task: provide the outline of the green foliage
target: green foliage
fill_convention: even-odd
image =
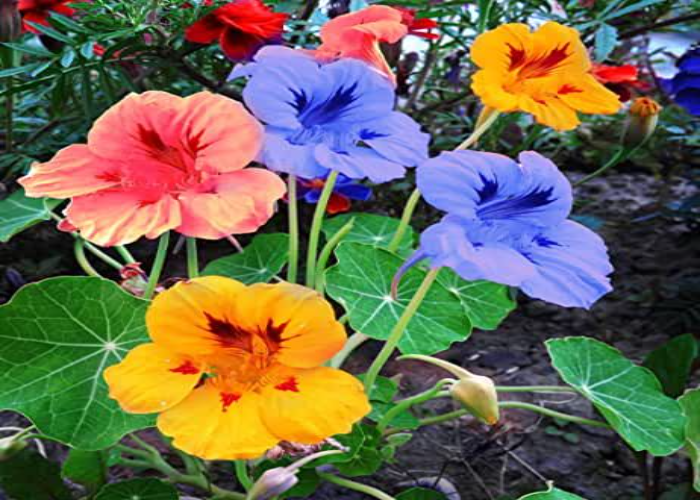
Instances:
[[[255,237],[242,253],[235,253],[215,260],[209,263],[202,272],[203,275],[219,275],[235,279],[247,284],[269,282],[282,270],[288,261],[289,235],[281,233],[261,234]]]
[[[524,496],[518,500],[585,500],[579,496],[559,489],[550,484],[550,485],[547,491],[531,493]]]
[[[144,322],[146,302],[129,295],[112,282],[98,278],[60,277],[29,285],[20,290],[9,303],[0,307],[0,373],[0,408],[18,411],[29,417],[42,433],[78,448],[98,450],[113,444],[128,432],[152,425],[153,417],[124,413],[107,394],[107,387],[102,375],[104,368],[121,360],[128,350],[148,340]]]
[[[62,476],[71,481],[83,485],[89,493],[94,493],[100,489],[107,481],[108,467],[108,454],[107,450],[90,451],[71,449],[62,467]]]
[[[685,450],[691,461],[693,468],[693,485],[695,490],[700,492],[700,388],[696,388],[685,393],[679,400],[687,418],[685,441]]]
[[[636,451],[645,450],[656,456],[671,455],[683,445],[686,421],[679,403],[664,394],[658,381],[650,371],[636,365],[627,359],[616,349],[594,339],[582,337],[569,337],[562,339],[548,340],[546,344],[554,366],[563,380],[590,400],[620,436]]]
[[[114,483],[104,486],[95,497],[96,500],[178,500],[179,496],[177,490],[171,485],[160,480],[152,478],[140,478]]]
[[[328,240],[343,227],[350,219],[354,219],[353,229],[342,240],[347,243],[359,243],[386,249],[393,237],[399,225],[399,220],[394,218],[366,213],[349,213],[333,217],[324,222],[323,231]],[[416,238],[415,232],[409,227],[399,244],[398,252],[411,252]]]
[[[61,478],[59,465],[48,460],[31,448],[26,448],[9,459],[0,462],[0,485],[3,491],[13,500],[72,500],[72,496]]]
[[[424,488],[416,487],[417,488],[412,488],[401,493],[396,496],[396,500],[447,500],[447,497],[443,494],[434,490]]]
[[[383,456],[380,450],[381,436],[378,430],[372,426],[361,424],[356,424],[353,429],[352,433],[345,435],[337,436],[338,441],[345,446],[349,448],[351,452],[341,455],[342,461],[334,461],[335,466],[341,474],[351,477],[369,475],[374,473],[381,467],[383,460]]]
[[[326,280],[328,294],[343,306],[348,314],[350,324],[354,330],[376,339],[385,340],[425,277],[425,271],[415,268],[408,271],[401,282],[396,300],[391,298],[391,281],[402,263],[402,259],[384,250],[356,243],[342,243],[335,252],[339,263],[327,271]],[[456,341],[467,340],[471,331],[471,324],[458,298],[438,283],[434,283],[422,304],[410,322],[399,344],[399,349],[406,354],[431,354],[444,350]]]
[[[669,396],[675,398],[681,395],[684,391],[690,375],[693,362],[698,354],[698,343],[692,334],[686,334],[674,338],[651,352],[645,361],[644,366],[651,370],[660,381],[665,393]]]
[[[6,243],[15,235],[43,221],[49,220],[51,208],[58,203],[55,201],[46,201],[42,199],[32,198],[25,197],[23,190],[17,190],[7,198],[0,202],[0,243]]]

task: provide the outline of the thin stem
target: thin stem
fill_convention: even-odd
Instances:
[[[70,234],[77,239],[81,239],[84,243],[85,249],[92,253],[94,255],[99,258],[107,264],[119,271],[124,267],[122,263],[111,257],[107,254],[88,241],[83,239],[78,232],[71,232]],[[50,213],[51,218],[52,218],[58,222],[62,222],[64,220],[61,217],[53,213]]]
[[[155,258],[149,275],[148,282],[144,294],[144,299],[149,300],[152,298],[160,278],[167,255],[170,237],[170,233],[169,231],[160,236]]]
[[[244,460],[235,460],[234,464],[236,476],[241,486],[247,491],[251,489],[254,483],[254,481],[250,478],[247,467],[247,462]]]
[[[347,340],[344,346],[330,361],[329,365],[334,368],[340,368],[349,355],[357,348],[370,338],[359,332],[354,332]]]
[[[499,407],[504,408],[514,408],[532,411],[546,416],[584,425],[588,425],[596,427],[607,428],[611,428],[607,423],[567,414],[529,403],[512,401],[507,401],[503,402],[499,402]]]
[[[338,171],[332,171],[327,178],[319,199],[316,206],[310,231],[306,267],[306,286],[313,287],[315,283],[316,261],[321,230],[327,205],[333,191],[338,175]]]
[[[577,394],[576,390],[570,387],[566,386],[496,386],[496,390],[499,392],[525,392],[548,393],[570,393]]]
[[[333,251],[342,240],[352,229],[354,225],[354,218],[352,218],[337,232],[331,237],[321,251],[316,266],[316,280],[315,289],[322,294],[324,293],[325,279],[324,273],[329,259]]]
[[[74,243],[74,252],[76,260],[85,273],[89,276],[98,277],[102,277],[94,268],[90,263],[87,258],[85,254],[84,240],[80,239],[76,239]]]
[[[297,180],[294,174],[288,175],[288,213],[289,235],[289,249],[288,253],[289,261],[287,271],[287,281],[291,283],[296,283],[298,274],[299,256],[299,232],[298,211],[297,188]]]
[[[380,500],[395,500],[393,497],[376,488],[353,481],[345,478],[341,478],[332,474],[321,472],[317,472],[320,478],[348,489],[360,492]]]
[[[469,137],[458,146],[455,150],[465,150],[476,144],[481,137],[494,123],[500,114],[496,109],[486,107],[482,111],[479,117],[478,125]]]
[[[427,81],[431,71],[436,62],[439,49],[439,41],[432,40],[431,42],[425,58],[424,64],[421,69],[413,86],[412,91],[406,103],[405,108],[406,110],[410,110],[414,108],[418,100]]]
[[[380,372],[390,357],[397,345],[410,321],[414,316],[434,281],[437,277],[439,269],[433,269],[427,273],[422,283],[409,303],[391,332],[387,340],[379,353],[372,363],[365,377],[365,392],[369,394]]]
[[[192,237],[186,237],[187,261],[188,276],[191,279],[195,278],[199,276],[199,268],[197,246],[197,242],[196,238]]]
[[[451,379],[442,379],[436,383],[433,387],[423,392],[400,401],[395,404],[379,421],[376,428],[383,433],[393,420],[396,417],[413,406],[433,399],[439,396],[444,386],[455,382]]]
[[[395,252],[398,248],[408,228],[416,207],[422,195],[417,187],[411,194],[406,203],[402,215],[398,228],[387,248],[391,252]]]
[[[582,185],[599,176],[609,169],[628,158],[637,149],[630,149],[622,147],[610,158],[610,160],[597,170],[581,179],[573,184],[573,187],[577,187]]]
[[[135,263],[136,261],[135,259],[128,249],[123,245],[116,245],[115,248],[122,258],[128,263]]]
[[[479,11],[479,18],[478,22],[477,33],[483,33],[487,27],[489,18],[494,1],[492,0],[488,0],[483,11]]]

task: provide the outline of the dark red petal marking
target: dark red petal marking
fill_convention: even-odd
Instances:
[[[115,171],[116,172],[104,172],[99,174],[95,176],[97,179],[102,180],[108,182],[119,182],[121,181],[121,177],[120,173]]]
[[[241,398],[241,394],[229,393],[224,393],[220,393],[220,397],[222,405],[222,411],[225,412],[227,411],[229,406],[236,402]]]
[[[275,389],[282,391],[299,392],[298,383],[294,377],[291,377],[282,383],[275,386]]]
[[[223,347],[230,348],[237,348],[248,352],[252,352],[252,337],[249,333],[234,325],[224,320],[218,319],[207,313],[204,313],[208,323],[208,330],[218,337]]]
[[[565,84],[558,90],[558,94],[564,94],[579,93],[583,92],[583,91],[570,84]]]
[[[185,375],[194,375],[200,373],[200,371],[197,367],[193,365],[191,361],[187,360],[178,367],[168,370],[175,373],[179,373]]]
[[[509,59],[510,57],[510,63],[509,70],[512,71],[517,68],[523,65],[525,61],[525,51],[522,49],[518,49],[514,47],[510,44],[507,44],[510,50]]]

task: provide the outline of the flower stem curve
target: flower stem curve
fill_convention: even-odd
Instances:
[[[314,287],[316,270],[316,262],[320,236],[326,208],[332,194],[338,175],[338,171],[332,171],[326,180],[315,210],[310,231],[308,248],[306,266],[306,287]]]

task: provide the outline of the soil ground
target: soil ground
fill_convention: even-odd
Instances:
[[[558,377],[550,365],[543,344],[546,339],[571,335],[585,335],[608,342],[636,361],[672,336],[689,332],[698,334],[697,311],[700,295],[700,256],[697,232],[680,218],[656,217],[660,192],[667,200],[678,200],[694,193],[695,188],[678,177],[665,182],[643,173],[616,173],[589,183],[577,195],[578,200],[591,200],[576,212],[597,218],[588,220],[603,225],[597,229],[607,242],[616,271],[613,277],[615,291],[598,302],[590,311],[564,309],[521,298],[521,306],[495,332],[474,332],[470,340],[447,351],[443,357],[492,378],[502,385],[560,384]],[[609,431],[573,425],[561,426],[554,421],[519,410],[504,410],[500,426],[490,429],[467,417],[449,423],[420,429],[398,455],[398,460],[371,478],[360,478],[394,495],[418,481],[431,484],[442,478],[454,487],[462,500],[508,498],[543,489],[546,479],[589,500],[643,498],[642,483],[635,455]],[[18,277],[7,276],[9,266],[29,281],[55,275],[79,273],[73,262],[71,237],[56,232],[48,222],[26,232],[0,248],[0,303],[8,299],[16,288]],[[390,362],[386,374],[401,374],[401,393],[408,395],[425,389],[443,375],[436,369],[413,362]],[[541,395],[529,400],[558,410],[595,418],[592,408],[584,400],[566,395]],[[665,491],[688,481],[690,476],[689,462],[680,456],[664,460],[661,473]],[[361,348],[345,367],[354,372],[363,372],[380,346],[372,341]],[[367,497],[326,485],[315,494],[313,499],[358,499]],[[402,203],[392,193],[381,195],[380,203],[390,215],[397,215]],[[232,251],[223,242],[204,246],[201,254],[208,260]],[[425,410],[431,412],[446,412],[455,408],[449,400],[441,400]],[[137,246],[136,256],[146,256],[155,249],[148,241]],[[0,415],[0,425],[13,425],[20,418],[8,412]],[[420,207],[418,227],[435,215]],[[170,275],[184,275],[184,268],[177,264],[167,269]],[[63,451],[51,445],[48,450],[58,457]],[[376,211],[376,203],[355,207]],[[505,395],[513,399],[528,400],[522,395]],[[113,471],[123,477],[127,471]]]

